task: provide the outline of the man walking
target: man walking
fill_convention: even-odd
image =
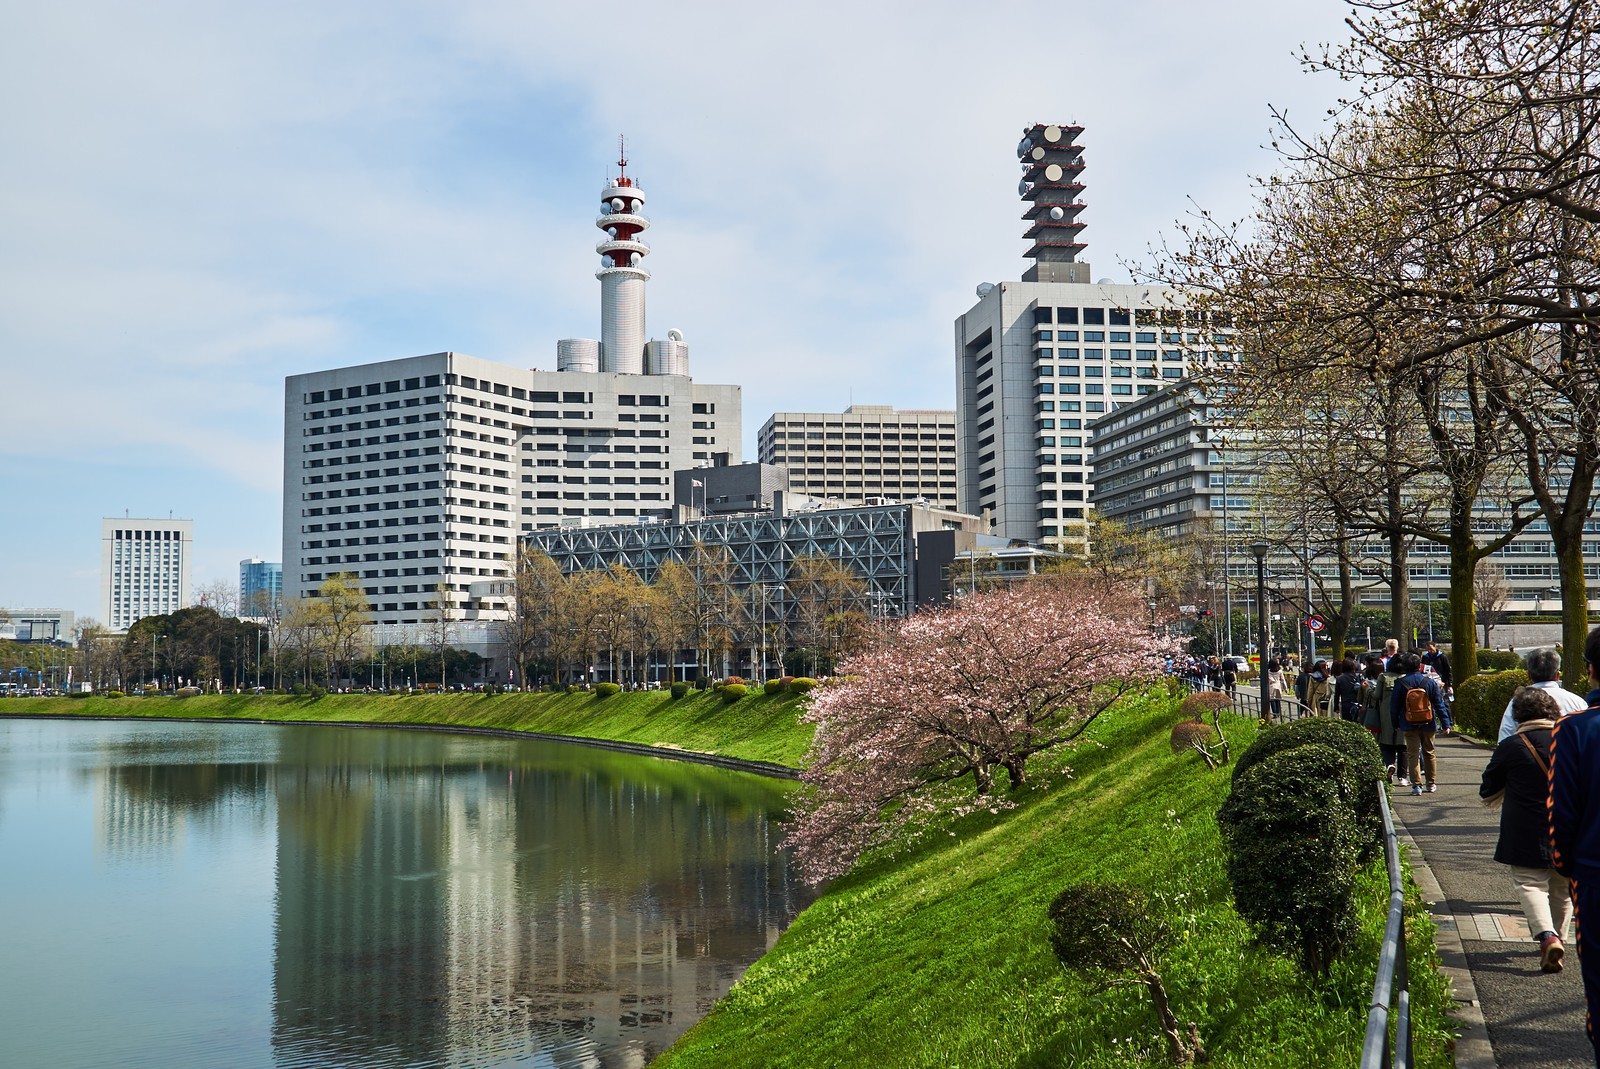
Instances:
[[[1430,640],[1426,646],[1426,651],[1421,658],[1421,663],[1433,669],[1438,676],[1447,697],[1453,695],[1453,682],[1451,666],[1448,656],[1440,650],[1437,642]]]
[[[1584,710],[1590,703],[1580,696],[1563,688],[1560,682],[1560,656],[1555,650],[1543,649],[1531,652],[1525,660],[1525,667],[1529,675],[1531,685],[1547,691],[1556,703],[1558,714],[1562,716]],[[1513,714],[1513,702],[1508,701],[1499,729],[1497,741],[1504,741],[1518,731]]]
[[[1586,1028],[1600,1066],[1600,1035],[1596,1035],[1600,1016],[1600,949],[1586,944],[1585,918],[1600,918],[1600,707],[1600,627],[1588,634],[1583,655],[1592,688],[1588,695],[1589,709],[1559,718],[1552,734],[1550,786],[1548,805],[1552,868],[1570,880],[1576,923],[1576,942],[1588,1005]]]
[[[1405,672],[1395,684],[1391,701],[1390,715],[1396,731],[1404,733],[1412,795],[1437,792],[1434,738],[1437,732],[1448,733],[1451,727],[1449,710],[1440,682],[1421,672],[1421,658],[1415,654],[1407,654],[1390,662],[1400,661]]]

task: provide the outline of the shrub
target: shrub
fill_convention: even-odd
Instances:
[[[788,690],[796,677],[789,675],[781,676],[778,681],[781,685],[781,689]]]
[[[201,694],[202,692],[199,688],[186,686],[178,689],[175,693],[175,697],[182,699],[190,698]]]
[[[818,683],[815,679],[808,677],[795,677],[789,681],[788,689],[792,692],[798,694],[805,694],[812,690]]]
[[[748,687],[742,683],[729,683],[723,685],[719,690],[724,703],[732,704],[748,694]]]
[[[1192,720],[1221,709],[1228,709],[1232,707],[1232,698],[1224,692],[1204,691],[1189,694],[1181,703],[1178,710],[1181,717],[1186,720]]]
[[[581,684],[571,683],[565,687],[565,693],[570,694],[575,694],[583,692],[585,688]]]
[[[763,692],[768,695],[776,694],[781,692],[783,688],[782,680],[776,679],[772,679],[767,681],[763,685]]]
[[[1520,668],[1522,664],[1521,656],[1512,651],[1505,651],[1489,649],[1480,649],[1476,652],[1479,671],[1502,671]]]
[[[105,692],[104,695],[107,699],[119,699],[125,697],[125,693],[121,690],[113,689]]]
[[[1214,736],[1214,732],[1211,726],[1196,719],[1181,721],[1172,728],[1170,736],[1171,749],[1174,754],[1182,754],[1197,750],[1198,747],[1208,746]]]
[[[612,682],[601,682],[595,686],[595,691],[599,697],[603,698],[612,696],[620,693],[622,689],[619,684]]]
[[[731,675],[722,680],[723,685],[734,684],[746,684],[747,682],[744,677],[736,675]]]
[[[671,684],[670,692],[673,699],[680,699],[686,696],[691,688],[689,683],[682,681],[678,681]]]
[[[1497,738],[1500,722],[1505,708],[1515,690],[1530,683],[1528,674],[1519,668],[1491,673],[1475,675],[1461,683],[1456,690],[1451,716],[1459,727],[1479,737],[1491,740]]]
[[[1175,941],[1173,927],[1160,917],[1147,891],[1123,884],[1084,883],[1061,891],[1049,906],[1050,940],[1055,955],[1065,967],[1087,971],[1109,980],[1123,979],[1130,973],[1149,991],[1173,1065],[1187,1066],[1208,1060],[1194,1022],[1189,1022],[1186,1037],[1170,1007],[1170,1001],[1158,968],[1160,959]]]
[[[1217,814],[1225,845],[1228,877],[1236,909],[1253,927],[1262,943],[1288,943],[1307,972],[1322,977],[1359,932],[1354,903],[1355,879],[1369,832],[1357,816],[1355,805],[1366,789],[1365,771],[1341,751],[1317,741],[1272,753],[1246,766],[1242,754],[1232,791]]]
[[[1264,730],[1240,755],[1232,773],[1235,790],[1248,769],[1274,755],[1305,745],[1315,744],[1327,746],[1344,755],[1349,762],[1359,788],[1353,796],[1355,816],[1367,835],[1362,844],[1361,861],[1368,861],[1379,854],[1382,841],[1382,821],[1377,782],[1385,776],[1381,752],[1371,731],[1358,724],[1331,717],[1309,717]]]

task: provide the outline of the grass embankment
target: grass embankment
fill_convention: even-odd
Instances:
[[[1357,1064],[1387,903],[1387,882],[1380,863],[1363,879],[1362,940],[1323,985],[1312,984],[1285,955],[1254,947],[1229,898],[1215,814],[1229,787],[1229,768],[1208,774],[1195,756],[1174,757],[1169,750],[1170,704],[1153,702],[1105,717],[1068,759],[1075,777],[1035,791],[1019,809],[998,815],[981,814],[907,854],[867,865],[836,883],[804,913],[717,1007],[654,1064],[665,1069],[710,1066],[1031,1066],[1118,1067],[1168,1064],[1143,987],[1102,987],[1060,969],[1047,943],[1046,907],[1060,888],[1082,880],[1117,880],[1156,890],[1182,937],[1162,969],[1179,1019],[1196,1020],[1215,1067],[1294,1067]],[[1408,937],[1413,959],[1411,980],[1421,1066],[1450,1065],[1444,1049],[1446,988],[1433,960],[1432,924],[1416,896]],[[1254,737],[1254,725],[1235,719],[1227,724],[1235,755]]]
[[[664,690],[599,697],[593,693],[561,694],[475,694],[403,695],[332,694],[317,698],[265,695],[206,695],[184,698],[163,697],[8,699],[0,703],[0,713],[134,717],[229,718],[316,722],[338,721],[503,729],[626,742],[799,767],[812,733],[810,726],[798,724],[799,695],[751,695],[729,705],[712,692],[694,692],[676,701]]]

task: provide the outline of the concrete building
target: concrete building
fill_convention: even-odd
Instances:
[[[726,464],[718,463],[708,466],[674,472],[673,501],[678,519],[697,518],[701,516],[763,511],[773,507],[774,495],[787,493],[789,478],[785,468],[764,463]]]
[[[191,605],[191,561],[193,542],[193,520],[186,519],[103,518],[102,525],[102,591],[100,611],[104,626],[119,632],[145,616],[168,614]]]
[[[676,330],[664,340],[645,341],[644,293],[643,192],[626,173],[625,162],[601,194],[602,338],[558,341],[555,371],[525,370],[449,351],[288,377],[285,390],[284,549],[283,595],[288,599],[310,595],[328,577],[345,571],[359,575],[380,624],[423,623],[435,587],[443,581],[464,604],[473,583],[508,575],[519,533],[566,524],[668,519],[671,514],[671,474],[726,454],[736,463],[741,447],[741,388],[696,383],[689,377],[687,347]]]
[[[961,512],[992,515],[996,534],[1061,548],[1081,542],[1092,487],[1086,428],[1090,421],[1182,377],[1190,362],[1230,357],[1226,337],[1209,333],[1181,308],[1181,295],[1166,287],[1092,282],[1090,264],[1078,261],[1083,161],[1079,125],[1040,125],[1026,129],[1018,151],[1024,170],[1021,186],[1030,264],[1020,280],[979,285],[977,303],[955,321],[958,438],[957,505]]]
[[[239,611],[241,616],[261,616],[282,604],[282,582],[283,568],[281,563],[252,558],[240,561],[240,584]]]
[[[946,410],[897,410],[891,406],[851,405],[843,413],[775,412],[758,432],[759,462],[786,467],[791,492],[852,503],[922,500],[939,508],[954,509],[957,504],[956,448],[957,437],[955,412]]]
[[[0,608],[0,640],[21,643],[75,644],[76,614],[70,610],[47,608]]]

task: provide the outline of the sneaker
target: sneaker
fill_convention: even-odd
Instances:
[[[1422,785],[1416,785],[1411,787],[1411,794],[1414,796],[1421,796],[1424,792]]]
[[[1563,970],[1564,945],[1559,936],[1552,934],[1543,938],[1540,942],[1541,970],[1546,973],[1556,973]]]
[[[1386,777],[1389,783],[1393,785],[1396,781],[1396,770],[1394,766],[1386,766]]]
[[[1427,793],[1437,793],[1437,783],[1430,782],[1426,788]]]
[[[1402,787],[1410,786],[1410,782],[1408,776],[1402,775],[1397,778],[1397,784]]]

